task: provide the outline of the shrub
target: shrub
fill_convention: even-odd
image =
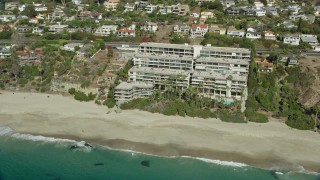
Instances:
[[[302,130],[310,130],[314,128],[314,122],[311,117],[307,115],[302,112],[293,112],[295,113],[289,116],[287,121],[286,122],[287,125],[293,128],[294,128]]]
[[[264,123],[268,122],[268,117],[265,115],[257,112],[252,109],[246,109],[245,114],[246,117],[248,121],[253,122],[260,123]]]
[[[68,90],[69,94],[74,95],[76,91],[75,88],[71,88]]]
[[[115,99],[111,98],[108,98],[108,99],[104,101],[103,105],[107,106],[109,108],[113,108],[116,104],[116,103]]]
[[[225,110],[219,110],[221,111],[217,112],[217,117],[222,121],[236,123],[246,123],[245,117],[243,113],[238,112],[234,113],[229,112]]]

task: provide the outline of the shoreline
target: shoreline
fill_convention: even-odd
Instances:
[[[124,111],[118,114],[114,113],[107,114],[106,107],[98,106],[93,103],[82,103],[65,96],[52,94],[9,92],[1,91],[0,98],[0,126],[9,127],[19,133],[75,140],[79,141],[84,140],[91,143],[109,147],[116,150],[130,150],[153,155],[166,156],[188,156],[196,158],[202,158],[240,163],[244,163],[250,166],[266,169],[277,167],[282,170],[300,171],[302,166],[307,170],[313,172],[320,172],[320,153],[316,150],[320,148],[319,134],[314,132],[291,129],[282,123],[274,121],[264,124],[249,123],[245,124],[236,124],[228,123],[215,119],[188,118],[167,116],[134,110]]]

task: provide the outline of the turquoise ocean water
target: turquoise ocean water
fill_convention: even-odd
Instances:
[[[76,142],[64,140],[19,134],[13,132],[7,128],[0,128],[0,180],[73,180],[91,180],[118,179],[141,180],[148,179],[155,180],[159,179],[168,180],[172,179],[175,180],[200,180],[204,179],[225,180],[270,180],[275,179],[298,180],[319,180],[320,176],[315,174],[309,174],[293,172],[284,172],[269,170],[265,170],[244,165],[240,163],[225,162],[184,157],[165,157],[153,156],[135,152],[114,150],[96,146],[92,150],[84,148],[76,150],[70,150],[70,146]]]

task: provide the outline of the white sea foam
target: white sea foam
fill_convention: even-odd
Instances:
[[[37,135],[26,134],[16,133],[15,131],[8,127],[0,127],[0,136],[9,136],[18,139],[34,141],[49,142],[69,142],[74,143],[77,141],[67,139],[57,138],[52,137],[48,137]]]
[[[246,167],[247,165],[243,163],[240,163],[231,161],[227,161],[215,160],[203,158],[193,157],[187,156],[183,156],[181,157],[186,157],[195,159],[203,161],[209,163],[211,163],[224,166],[240,167]]]

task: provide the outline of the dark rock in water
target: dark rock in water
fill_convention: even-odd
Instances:
[[[72,145],[70,148],[70,150],[73,150],[79,148],[77,145]]]
[[[141,162],[141,165],[146,167],[150,167],[150,161],[149,160],[145,160]]]
[[[61,178],[56,178],[53,180],[61,180]]]
[[[272,176],[276,179],[280,179],[279,178],[277,175],[276,171],[272,171],[270,172]]]
[[[88,147],[93,148],[93,145],[92,145],[88,143],[83,144]]]
[[[103,166],[105,164],[103,163],[95,163],[94,166]]]

